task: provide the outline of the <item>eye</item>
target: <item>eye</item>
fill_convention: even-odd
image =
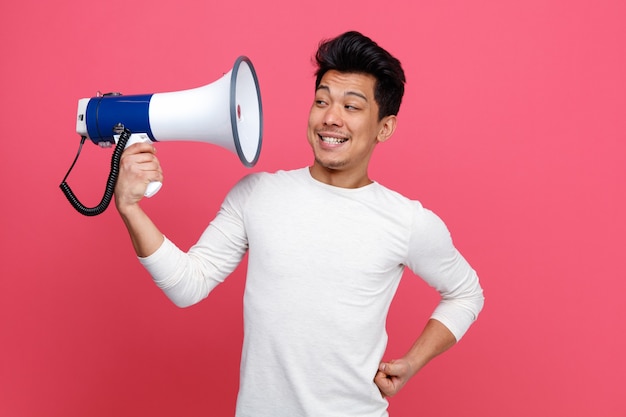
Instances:
[[[345,109],[350,111],[354,111],[359,110],[359,108],[353,105],[349,104],[348,104],[344,106]]]
[[[315,99],[315,103],[318,107],[322,107],[326,105],[327,105],[326,101],[325,101],[322,99]]]

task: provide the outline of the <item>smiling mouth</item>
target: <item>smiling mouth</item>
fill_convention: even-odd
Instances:
[[[340,138],[324,136],[319,135],[320,139],[325,143],[333,145],[335,145],[344,143],[349,140],[346,138]]]

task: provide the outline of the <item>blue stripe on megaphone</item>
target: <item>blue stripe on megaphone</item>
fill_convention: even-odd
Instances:
[[[91,98],[87,106],[86,115],[86,125],[89,138],[96,144],[103,142],[107,142],[114,143],[113,137],[117,134],[114,130],[115,126],[121,123],[123,127],[128,129],[134,133],[147,133],[151,140],[155,140],[150,127],[149,112],[149,107],[152,94],[144,95],[107,95],[99,97]]]

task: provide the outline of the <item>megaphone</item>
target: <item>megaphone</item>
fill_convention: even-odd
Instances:
[[[125,96],[116,92],[78,100],[76,131],[84,140],[88,138],[94,143],[102,147],[108,147],[116,144],[114,159],[128,146],[139,141],[163,142],[168,141],[188,141],[203,142],[217,145],[235,153],[246,167],[253,167],[260,157],[263,124],[261,95],[257,75],[251,62],[246,56],[239,56],[230,71],[213,83],[200,87],[182,91]],[[82,206],[71,192],[64,179],[61,188],[76,209],[84,215],[100,214],[107,207],[90,209]],[[160,183],[151,183],[145,196],[153,196],[160,187]],[[103,203],[110,191],[107,206],[112,195],[117,172],[112,184],[108,184]],[[112,172],[119,168],[112,160]]]

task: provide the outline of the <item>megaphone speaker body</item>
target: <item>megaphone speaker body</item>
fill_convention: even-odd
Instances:
[[[119,132],[115,128],[120,125],[134,133],[142,133],[154,142],[169,141],[193,141],[215,144],[236,153],[243,164],[250,167],[256,164],[261,151],[263,123],[261,94],[256,73],[249,59],[242,55],[236,61],[231,71],[215,82],[201,87],[182,91],[137,95],[127,95],[113,94],[79,100],[76,132],[102,146],[109,146],[114,143]]]

